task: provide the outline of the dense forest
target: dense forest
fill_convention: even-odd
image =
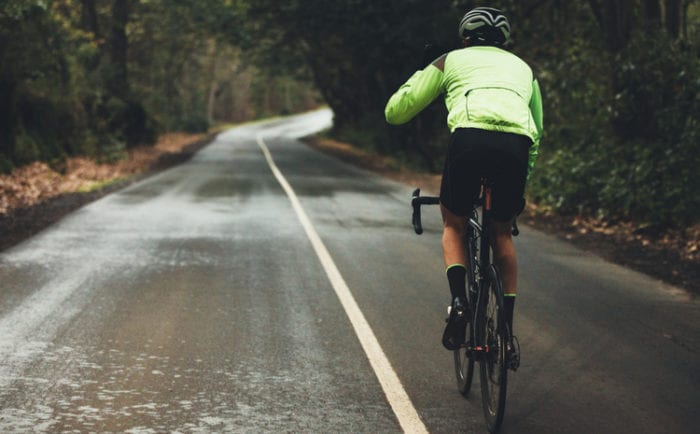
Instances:
[[[37,160],[58,163],[68,155],[86,155],[105,160],[120,158],[128,147],[152,143],[159,132],[181,130],[195,132],[207,130],[214,122],[237,122],[270,115],[295,112],[318,106],[322,101],[310,80],[295,80],[295,70],[280,76],[256,67],[241,50],[241,10],[229,1],[213,0],[1,0],[0,5],[0,147],[0,171],[7,172],[14,166]]]
[[[485,4],[506,10],[514,30],[508,48],[529,61],[542,85],[545,110],[545,135],[529,191],[530,199],[555,210],[634,219],[656,225],[680,227],[698,223],[700,206],[700,145],[700,5],[695,0],[517,0],[487,1],[427,0],[31,0],[4,0],[0,5],[0,169],[4,171],[33,160],[59,161],[67,155],[83,154],[102,159],[117,158],[126,147],[152,142],[157,132],[172,130],[203,131],[215,122],[230,122],[304,110],[324,102],[335,111],[334,136],[432,170],[439,170],[447,139],[443,104],[436,103],[410,123],[398,128],[385,125],[383,107],[390,95],[414,70],[424,67],[432,55],[460,46],[456,28],[464,11]]]

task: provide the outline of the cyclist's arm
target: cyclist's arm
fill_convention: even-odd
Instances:
[[[442,66],[444,63],[444,56],[432,63],[424,69],[416,72],[405,82],[389,100],[385,109],[385,117],[387,122],[394,125],[402,124],[409,121],[432,102],[435,98],[441,94],[443,90],[443,75]]]
[[[532,84],[532,96],[529,105],[537,131],[537,134],[530,149],[528,167],[528,173],[527,178],[529,179],[539,152],[539,146],[543,131],[543,114],[541,93],[538,82],[535,78]]]

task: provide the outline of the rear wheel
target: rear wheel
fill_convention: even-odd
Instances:
[[[480,314],[479,334],[486,349],[484,356],[480,361],[480,374],[483,408],[488,430],[493,433],[498,430],[502,422],[505,411],[507,382],[506,344],[508,337],[503,309],[502,290],[499,272],[495,266],[491,265],[488,271],[488,279],[483,283],[487,286],[480,295],[484,298]]]

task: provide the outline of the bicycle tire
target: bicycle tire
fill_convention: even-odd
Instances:
[[[453,351],[454,359],[455,371],[458,389],[461,394],[466,397],[470,390],[472,383],[474,371],[474,360],[468,352],[468,344],[464,344],[458,349]],[[469,339],[470,333],[471,321],[466,324],[466,333],[467,339]]]
[[[483,410],[489,432],[497,432],[503,420],[506,403],[507,377],[508,370],[506,352],[506,345],[508,334],[503,311],[503,295],[500,274],[494,264],[488,267],[488,278],[484,280],[484,287],[481,292],[482,299],[478,316],[480,336],[488,347],[488,351],[480,361],[480,376]]]
[[[473,378],[475,361],[473,356],[469,352],[469,346],[471,346],[473,314],[467,325],[466,334],[467,343],[458,349],[453,351],[456,379],[459,392],[466,397],[470,390]],[[468,263],[467,266],[467,287],[468,301],[470,308],[470,314],[474,312],[475,297],[471,290],[476,286],[478,280],[477,263],[479,260],[479,245],[475,230],[472,226],[467,226],[466,242]],[[479,219],[474,209],[472,212],[472,218]]]

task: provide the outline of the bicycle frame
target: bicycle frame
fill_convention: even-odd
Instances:
[[[465,235],[466,247],[469,262],[467,266],[468,274],[468,303],[470,307],[472,316],[471,320],[473,325],[480,324],[477,317],[483,314],[485,307],[485,295],[482,289],[486,287],[486,281],[489,277],[487,271],[483,269],[484,264],[490,264],[489,249],[489,222],[491,207],[491,186],[483,185],[482,195],[474,206],[471,217],[467,219],[468,228]],[[483,342],[484,330],[476,330],[476,327],[470,327],[470,335],[466,344],[468,355],[478,361],[489,352],[488,342]],[[479,207],[481,211],[481,223],[479,219]]]

